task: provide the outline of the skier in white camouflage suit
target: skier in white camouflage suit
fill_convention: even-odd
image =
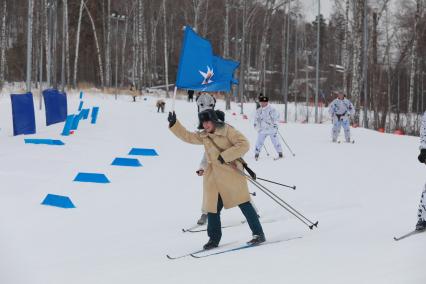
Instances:
[[[259,98],[259,102],[261,107],[256,110],[256,114],[254,123],[254,127],[258,129],[258,136],[255,148],[255,159],[257,160],[260,152],[264,144],[265,139],[269,136],[273,145],[279,156],[279,159],[283,157],[282,151],[282,147],[279,140],[278,135],[278,126],[279,114],[276,109],[269,105],[269,100],[267,96],[260,95]]]
[[[337,94],[337,98],[329,105],[329,113],[332,119],[333,124],[332,133],[332,141],[337,143],[337,139],[340,133],[341,127],[343,127],[345,136],[346,143],[351,141],[350,134],[350,117],[354,115],[355,111],[353,105],[345,96],[342,92],[332,92]]]
[[[418,211],[418,221],[416,225],[416,230],[421,231],[425,230],[426,228],[426,184],[422,193]],[[426,111],[423,116],[422,121],[420,132],[420,153],[418,157],[418,159],[421,163],[425,163],[426,161]]]

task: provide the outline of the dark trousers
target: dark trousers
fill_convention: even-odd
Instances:
[[[208,213],[207,233],[210,239],[219,243],[222,235],[221,226],[220,213],[223,207],[223,202],[220,195],[218,197],[217,209],[217,213]],[[253,235],[263,235],[264,233],[257,214],[255,210],[250,202],[246,202],[239,205],[239,207],[245,217]]]

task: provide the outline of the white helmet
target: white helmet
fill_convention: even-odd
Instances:
[[[198,108],[198,112],[201,112],[207,109],[214,109],[215,107],[216,99],[212,96],[209,94],[204,93],[197,97],[196,101]]]

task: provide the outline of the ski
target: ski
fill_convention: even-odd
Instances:
[[[406,234],[399,237],[394,237],[395,242],[396,241],[399,241],[408,237],[421,233],[426,232],[425,230],[420,231],[416,230],[414,230]]]
[[[284,158],[282,157],[274,157],[273,160],[276,161]]]
[[[186,233],[184,232],[189,232],[199,227],[203,226],[204,225],[199,225],[197,224],[193,226],[186,229],[184,228],[182,228],[182,232]]]
[[[200,229],[196,229],[199,227],[194,227],[196,228],[182,229],[183,232],[188,233],[194,233],[203,232],[207,231],[207,228]],[[221,226],[222,229],[233,227],[240,226],[238,225],[244,224],[246,223],[245,219],[244,221],[241,221],[238,223],[227,225]]]
[[[207,251],[212,251],[210,250],[201,249],[199,250],[193,251],[189,253],[186,253],[181,255],[175,256],[170,256],[168,253],[166,256],[168,259],[173,260],[174,260],[190,256],[192,254],[196,254],[201,253]],[[232,244],[236,243],[236,241],[232,242],[231,242],[218,246],[219,247],[212,249],[215,250],[219,248],[222,248]]]
[[[340,140],[336,143],[341,144],[345,143],[350,144],[355,144],[355,140],[352,140],[348,142],[344,141],[340,141]]]
[[[196,228],[194,229],[181,229],[186,233],[196,233],[203,232],[207,231],[207,228],[200,229],[196,229]],[[236,227],[246,223],[248,222],[245,220],[244,220],[237,223],[232,224],[228,225],[225,225],[221,227],[222,229]],[[271,223],[277,221],[273,219],[269,219],[271,220],[263,220],[265,221],[260,220],[260,221],[262,224],[267,223]]]
[[[203,252],[204,251],[194,252],[196,253],[191,253],[190,256],[194,258],[203,258],[216,255],[232,252],[250,248],[272,244],[298,239],[303,238],[300,236],[296,236],[298,237],[295,237],[273,241],[267,241],[263,243],[256,245],[244,244],[246,245],[241,245],[237,247],[229,249],[219,251],[206,254],[198,255],[199,254]]]

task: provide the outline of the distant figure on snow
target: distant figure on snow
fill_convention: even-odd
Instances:
[[[421,195],[421,198],[418,211],[418,220],[416,226],[416,230],[418,231],[422,231],[426,230],[426,185],[425,183],[424,189]],[[426,112],[425,112],[422,118],[422,120],[420,132],[420,141],[421,139],[420,148],[420,153],[418,157],[419,162],[424,163],[426,162]]]
[[[267,96],[259,96],[259,102],[261,107],[257,109],[254,122],[254,126],[258,131],[258,136],[255,148],[255,159],[258,160],[260,152],[264,144],[265,139],[269,136],[274,147],[278,154],[278,158],[283,158],[282,147],[278,138],[278,127],[279,113],[269,104],[269,100]]]
[[[188,97],[188,102],[193,102],[194,98],[194,90],[189,90],[187,91]]]
[[[159,100],[158,99],[156,103],[157,111],[158,112],[160,112],[160,109],[163,114],[165,109],[165,104],[166,104],[164,100],[160,99]]]
[[[343,92],[338,91],[333,93],[337,94],[337,98],[330,104],[329,109],[329,113],[332,119],[333,126],[332,129],[332,142],[336,142],[340,132],[342,126],[343,127],[345,135],[346,142],[351,142],[350,133],[350,117],[354,115],[355,111],[353,105],[345,96]]]

